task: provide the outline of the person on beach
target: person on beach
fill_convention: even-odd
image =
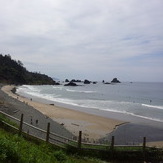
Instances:
[[[32,116],[31,119],[31,124],[33,124],[32,120]]]

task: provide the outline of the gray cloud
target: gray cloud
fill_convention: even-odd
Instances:
[[[6,0],[4,1],[0,0],[1,5],[0,8],[0,37],[1,35],[0,45],[1,53],[10,53],[14,58],[22,61],[29,70],[34,71],[40,71],[43,73],[60,78],[68,78],[77,77],[82,79],[87,78],[94,80],[101,80],[105,78],[111,79],[116,76],[123,80],[152,81],[163,81],[161,73],[163,72],[163,30],[163,13],[162,8],[163,4],[162,0],[144,0],[140,2],[136,0],[125,0],[121,1],[117,0],[80,0],[76,1],[72,0],[62,0],[58,1],[48,0],[35,0],[31,1],[25,0]]]

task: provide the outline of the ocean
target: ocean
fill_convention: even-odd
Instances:
[[[17,93],[21,95],[29,98],[33,98],[45,100],[56,105],[61,105],[59,106],[65,105],[69,108],[78,108],[78,110],[83,111],[87,108],[92,113],[97,111],[104,112],[104,114],[108,112],[118,113],[134,117],[137,117],[157,122],[163,122],[163,83],[132,82],[134,83],[125,82],[114,84],[104,84],[99,82],[96,84],[90,84],[76,83],[81,86],[72,87],[74,86],[64,86],[65,83],[62,83],[62,85],[41,85],[37,86],[35,85],[22,85],[17,88]]]

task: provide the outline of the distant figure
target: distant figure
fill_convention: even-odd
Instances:
[[[32,97],[30,100],[32,101]]]
[[[36,120],[36,126],[38,124],[38,120]]]
[[[153,100],[150,100],[150,104],[152,101]]]
[[[33,124],[32,120],[32,116],[31,119],[31,124]]]

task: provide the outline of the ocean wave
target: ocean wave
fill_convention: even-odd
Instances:
[[[89,108],[93,110],[94,109],[111,112],[119,113],[133,116],[141,118],[159,122],[163,122],[163,120],[159,114],[160,111],[162,115],[163,106],[158,106],[139,103],[128,101],[122,100],[124,99],[115,100],[111,100],[110,96],[107,97],[109,98],[100,97],[98,93],[96,97],[93,93],[96,93],[96,90],[92,91],[91,88],[87,90],[83,90],[83,88],[79,89],[74,89],[66,88],[62,86],[42,86],[44,87],[38,86],[24,85],[19,87],[18,86],[17,92],[19,93],[23,92],[22,93],[40,98],[46,99],[51,101],[78,107]],[[81,99],[77,99],[76,93],[78,93],[81,95],[79,97]],[[158,115],[153,115],[151,114],[155,112],[155,109],[157,113],[158,111]],[[145,114],[149,111],[147,110],[151,111],[148,116]],[[76,92],[73,94],[75,95],[74,97],[72,92]],[[46,93],[44,92],[48,92],[48,94]],[[88,94],[88,98],[86,97]],[[67,91],[67,93],[64,92]],[[82,94],[81,94],[80,93],[84,93]],[[161,110],[156,110],[159,109]]]
[[[41,90],[35,86],[28,85],[24,85],[20,87],[18,87],[18,91],[20,89],[25,92],[25,91],[32,92],[40,92]]]
[[[66,89],[66,91],[71,92],[84,93],[95,93],[97,91],[82,91],[76,90]]]
[[[20,87],[18,87],[17,92],[19,94],[23,94],[24,96],[24,94],[32,96],[39,98],[42,98],[48,100],[54,100],[52,99],[57,98],[61,96],[58,94],[54,94],[53,92],[53,95],[45,94],[40,93],[41,90],[36,88],[35,86],[33,90],[33,86],[28,86],[24,85]]]
[[[98,105],[93,105],[89,104],[89,102],[88,101],[91,101],[89,100],[87,101],[87,100],[85,100],[85,104],[83,101],[77,101],[66,99],[61,99],[63,100],[59,99],[59,101],[57,98],[58,102],[60,102],[71,105],[75,106],[79,106],[80,107],[93,109],[105,111],[111,112],[124,114],[129,115],[136,117],[137,117],[153,121],[159,122],[163,122],[163,119],[155,118],[142,115],[135,114],[135,113],[124,110],[118,110],[114,108],[110,108],[109,110],[107,106],[107,110],[106,108],[97,106]],[[114,101],[110,101],[110,103],[114,103]],[[123,103],[129,103],[127,102],[120,102]]]
[[[90,100],[85,100],[85,102],[81,101],[79,102],[78,100],[78,103],[74,103],[74,101],[68,100],[66,103],[71,105],[78,106],[86,108],[89,108],[99,110],[111,112],[124,114],[133,116],[141,118],[146,119],[153,121],[159,122],[163,122],[163,119],[156,118],[143,115],[136,114],[123,109],[121,110],[111,107],[112,108],[108,109],[108,106],[103,105],[103,107],[101,104],[101,107],[96,104],[92,104],[91,105]],[[128,102],[119,102],[117,103],[126,104],[132,104],[134,103]],[[114,104],[115,104],[115,101],[107,101],[107,103]],[[102,101],[99,102],[102,103]]]
[[[146,104],[142,104],[142,106],[146,106],[147,107],[159,109],[163,110],[163,106],[150,105]]]
[[[141,118],[150,120],[159,122],[163,122],[163,120],[161,119],[149,117],[141,115],[139,115],[132,113],[127,112],[126,114],[134,116]]]
[[[63,90],[63,87],[59,86],[53,86],[52,88],[56,89],[57,90]]]
[[[43,98],[47,100],[52,100],[53,102],[54,99],[60,97],[62,95],[57,95],[53,94],[53,96],[46,94],[41,94],[41,95],[38,93],[33,92],[29,92],[30,95],[35,96],[39,98]],[[56,99],[56,100],[57,100],[58,99]]]
[[[102,109],[100,110],[107,111],[117,113],[119,113],[129,115],[136,117],[142,118],[145,119],[154,121],[159,122],[163,122],[163,120],[161,119],[149,117],[141,115],[140,115],[133,113],[122,110],[124,111],[122,111],[111,109]]]

